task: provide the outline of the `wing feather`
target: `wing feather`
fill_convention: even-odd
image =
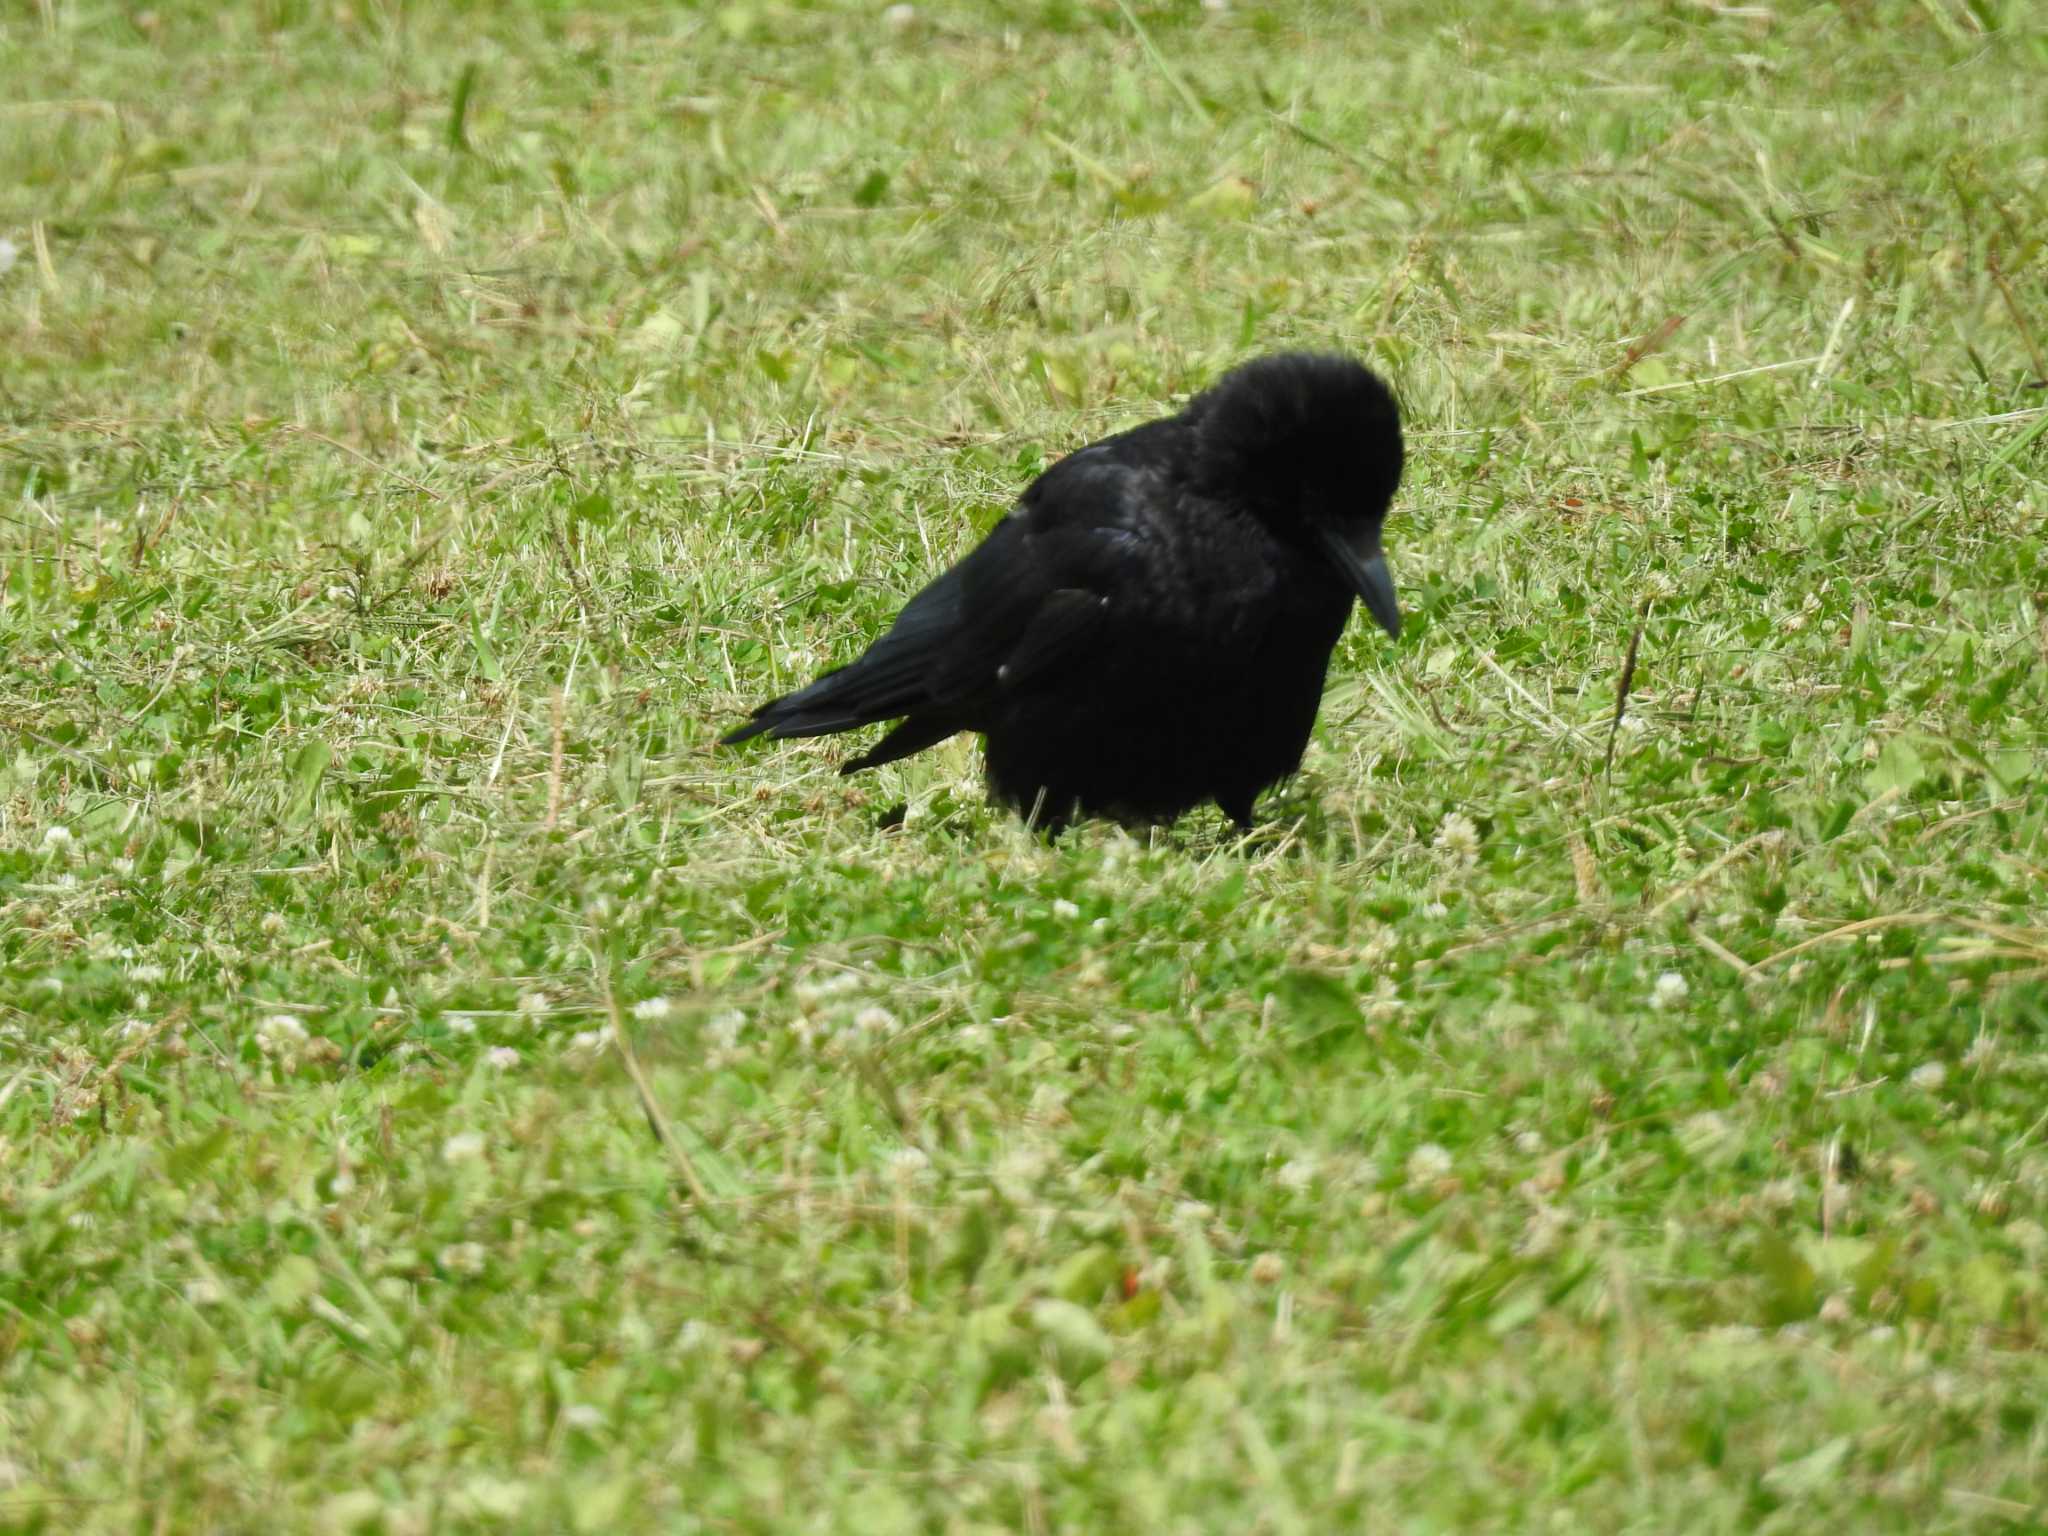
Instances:
[[[902,722],[873,749],[845,765],[846,772],[898,759],[962,730],[979,729],[982,715],[1003,690],[1036,684],[1085,658],[1104,633],[1114,590],[1146,556],[1140,505],[1150,478],[1111,455],[1089,450],[1056,464],[1029,489],[1020,504],[971,554],[912,598],[889,629],[857,660],[755,710],[750,721],[722,738],[728,745],[762,734],[776,739],[830,734],[888,720]]]

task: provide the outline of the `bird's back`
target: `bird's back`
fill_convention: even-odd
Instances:
[[[983,722],[991,783],[999,798],[1055,822],[1078,810],[1137,821],[1168,819],[1211,798],[1243,822],[1258,791],[1297,768],[1319,704],[1327,658],[1349,611],[1350,597],[1307,558],[1281,544],[1243,510],[1193,491],[1178,470],[1186,461],[1185,427],[1177,418],[1103,441],[1054,465],[1025,495],[1017,512],[1027,545],[1043,550],[1065,538],[1117,545],[1124,560],[1105,590],[1098,632],[1072,668],[1029,687],[998,691]]]

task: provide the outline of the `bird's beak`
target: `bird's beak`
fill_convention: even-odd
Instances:
[[[1390,573],[1376,540],[1369,552],[1362,552],[1352,546],[1336,528],[1324,527],[1317,530],[1321,541],[1334,564],[1345,580],[1359,595],[1374,620],[1393,638],[1398,638],[1401,628],[1401,618]]]

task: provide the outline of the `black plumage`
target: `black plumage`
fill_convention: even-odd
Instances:
[[[899,721],[872,749],[842,765],[847,773],[897,760],[963,730],[982,733],[993,795],[1050,828],[1083,813],[1136,822],[1167,820],[1211,798],[1239,825],[1248,825],[1257,794],[1297,770],[1319,706],[1328,660],[1357,597],[1391,636],[1401,622],[1381,548],[1381,524],[1401,475],[1403,448],[1395,400],[1374,373],[1344,357],[1284,353],[1239,366],[1173,416],[1103,439],[1051,465],[974,551],[919,592],[861,658],[761,707],[723,741],[824,735],[889,720]]]

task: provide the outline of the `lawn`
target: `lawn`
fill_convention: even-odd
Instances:
[[[2032,0],[1285,3],[1098,0],[476,6],[40,0],[0,22],[0,1530],[17,1531],[624,1532],[1935,1532],[2048,1530],[2048,177],[2048,14]],[[1088,824],[1049,844],[983,803],[972,740],[848,780],[849,740],[714,747],[749,705],[856,651],[1050,460],[1280,345],[1344,348],[1384,371],[1404,400],[1411,454],[1386,541],[1409,621],[1398,644],[1353,618],[1305,767],[1241,837],[1213,809],[1151,832]]]

